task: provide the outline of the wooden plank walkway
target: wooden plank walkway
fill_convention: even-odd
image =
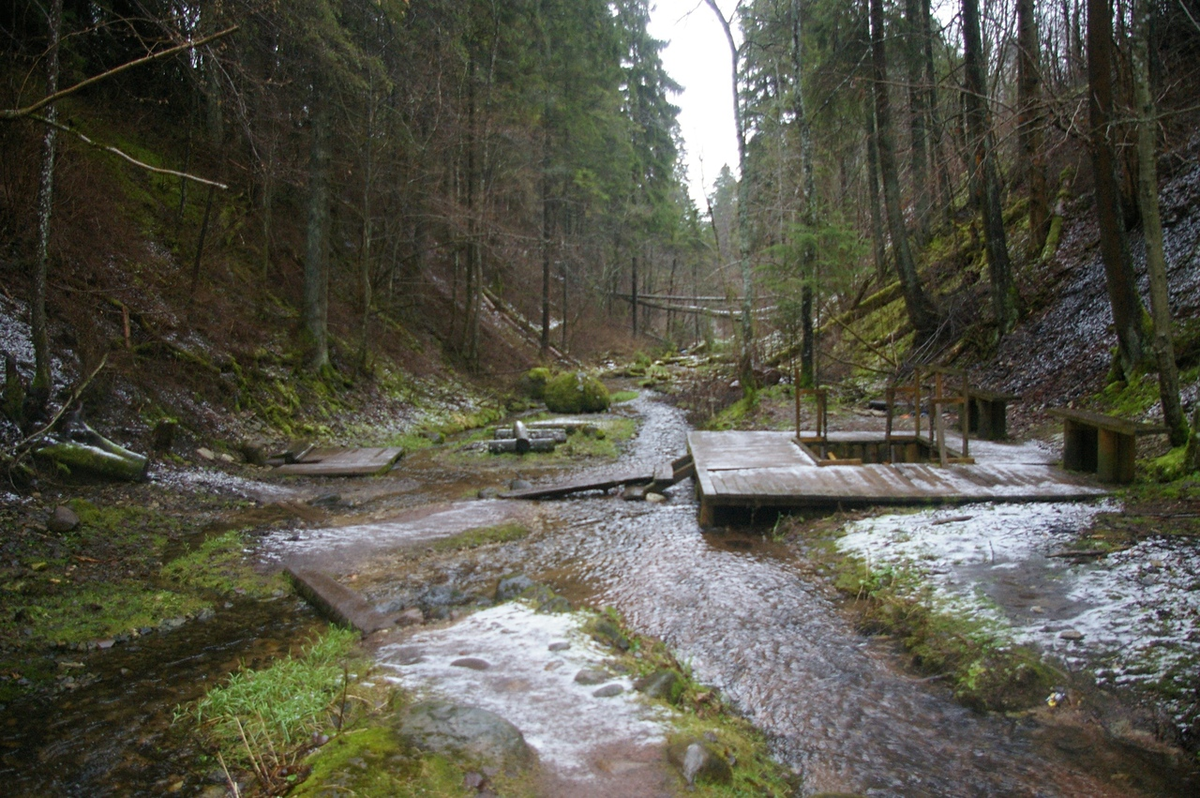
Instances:
[[[572,493],[602,490],[629,484],[646,484],[654,481],[654,474],[649,472],[630,472],[626,473],[593,475],[570,481],[552,485],[512,491],[499,494],[500,499],[537,499],[561,497]]]
[[[960,503],[982,501],[1042,501],[1089,499],[1108,493],[1092,481],[1047,464],[1044,455],[1024,447],[1011,447],[1009,457],[996,445],[987,448],[992,455],[973,465],[897,464],[874,464],[819,467],[809,452],[795,443],[792,432],[694,432],[688,434],[689,453],[693,456],[701,505],[701,524],[712,524],[714,511],[724,507],[763,507],[794,508],[891,504]],[[845,439],[864,437],[865,433],[843,433]]]
[[[280,474],[318,476],[365,476],[377,474],[390,468],[403,454],[403,449],[395,447],[382,448],[329,448],[313,449],[304,454],[297,462],[279,466],[275,471]]]

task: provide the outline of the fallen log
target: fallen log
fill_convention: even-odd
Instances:
[[[80,469],[99,476],[128,481],[141,481],[145,479],[149,462],[146,457],[126,449],[96,434],[94,439],[86,442],[72,441],[57,441],[34,450],[35,456],[60,464],[68,469]]]
[[[558,443],[565,443],[568,435],[567,430],[563,428],[527,428],[529,437],[534,440],[539,439],[551,439]],[[499,440],[511,439],[515,437],[513,429],[505,428],[501,428],[494,431],[494,439]]]
[[[487,441],[488,449],[491,454],[512,453],[524,453],[517,448],[518,440],[514,438]],[[557,444],[553,438],[528,438],[529,448],[525,451],[532,452],[553,452]]]

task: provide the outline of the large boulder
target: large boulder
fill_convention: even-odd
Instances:
[[[547,382],[544,391],[544,400],[548,409],[553,412],[562,413],[600,412],[608,409],[610,402],[609,392],[600,380],[581,371],[563,373]]]
[[[460,756],[479,761],[482,765],[499,767],[510,773],[526,768],[533,764],[535,756],[527,744],[520,730],[510,722],[490,711],[439,700],[433,700],[414,704],[400,716],[396,726],[398,733],[417,748],[445,755]]]
[[[519,381],[518,390],[526,396],[539,401],[543,400],[546,385],[553,377],[552,371],[545,367],[535,367],[524,374]]]

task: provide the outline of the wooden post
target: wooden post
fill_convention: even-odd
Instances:
[[[514,422],[513,429],[514,449],[517,453],[522,454],[530,451],[532,444],[531,439],[524,423],[518,420]]]
[[[798,441],[801,437],[800,400],[800,394],[799,373],[798,368],[793,366],[793,387],[795,411],[795,434]]]
[[[969,378],[967,373],[964,369],[962,377],[960,415],[962,438],[961,456],[964,458],[969,458],[969,436],[968,431],[969,425],[968,418],[970,411],[970,397]]]
[[[931,435],[935,438],[938,448],[940,465],[945,466],[947,462],[947,456],[943,416],[944,382],[944,374],[938,370],[935,374],[935,386],[934,397],[931,403]]]
[[[919,368],[914,367],[914,387],[913,391],[914,401],[914,412],[915,436],[919,438],[921,429],[921,422],[920,418],[921,412],[921,401],[920,372]]]

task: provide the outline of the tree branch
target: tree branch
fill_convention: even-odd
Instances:
[[[228,189],[229,185],[187,173],[148,164],[135,158],[115,147],[97,142],[81,132],[43,116],[36,114],[29,114],[28,118],[37,121],[73,135],[92,147],[111,153],[144,170],[159,174],[177,177],[224,190]]]
[[[84,88],[138,66],[155,61],[180,52],[204,45],[237,31],[241,27],[236,25],[198,40],[187,42],[125,63],[99,74],[83,80],[67,88],[49,95],[26,107],[0,110],[0,120],[9,121],[33,116],[41,109]]]

